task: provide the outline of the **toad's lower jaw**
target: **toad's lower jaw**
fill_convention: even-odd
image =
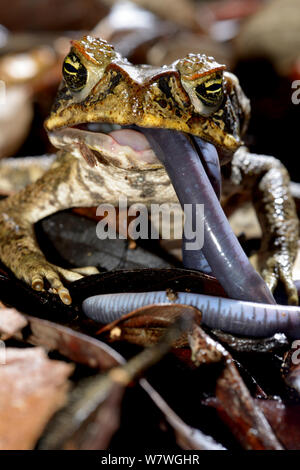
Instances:
[[[158,168],[162,166],[152,149],[148,141],[142,133],[136,130],[126,128],[112,131],[108,133],[101,132],[92,132],[89,130],[78,128],[66,128],[49,132],[49,138],[52,144],[57,148],[68,150],[74,153],[76,146],[81,150],[85,147],[94,152],[101,153],[101,156],[106,159],[109,164],[128,170],[133,169],[145,170]]]
[[[241,247],[230,226],[204,168],[204,164],[210,170],[216,158],[216,152],[215,147],[199,139],[196,147],[191,137],[181,132],[164,129],[145,129],[140,129],[148,139],[156,155],[164,165],[176,192],[181,205],[190,204],[195,208],[197,204],[204,204],[203,224],[204,232],[204,243],[202,251],[210,266],[213,273],[222,285],[229,296],[235,299],[268,303],[275,303],[273,296],[262,278],[253,268]],[[188,267],[197,269],[200,251],[196,250],[188,254],[189,263]],[[216,181],[219,179],[214,175]]]

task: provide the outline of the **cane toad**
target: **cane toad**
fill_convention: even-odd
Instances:
[[[298,222],[293,201],[289,191],[289,176],[283,165],[273,157],[253,155],[242,145],[249,115],[249,103],[240,86],[237,78],[212,58],[193,53],[169,66],[158,68],[145,65],[134,66],[121,56],[105,41],[88,36],[74,42],[63,64],[63,79],[52,110],[45,124],[50,140],[59,149],[55,163],[38,181],[16,194],[0,202],[0,258],[17,277],[39,291],[49,287],[67,304],[71,303],[71,297],[65,283],[95,272],[95,268],[67,270],[49,263],[40,249],[34,236],[34,223],[60,210],[75,207],[96,206],[103,202],[117,205],[119,196],[126,196],[129,202],[154,203],[177,202],[177,197],[165,168],[155,154],[141,130],[145,128],[165,128],[195,136],[211,143],[217,150],[223,171],[223,193],[227,195],[244,190],[251,192],[263,233],[260,261],[261,274],[272,292],[280,279],[284,285],[291,303],[298,303],[297,292],[292,280],[292,266],[295,259],[298,239]]]

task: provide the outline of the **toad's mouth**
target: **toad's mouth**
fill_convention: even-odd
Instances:
[[[89,151],[96,153],[96,155],[101,154],[101,160],[105,159],[107,163],[127,170],[142,170],[155,169],[162,166],[152,149],[146,137],[139,131],[117,125],[97,123],[87,123],[78,125],[73,127],[63,128],[49,132],[49,138],[52,144],[57,148],[65,149],[74,153],[78,152],[85,156],[85,153]]]
[[[88,124],[49,132],[50,141],[57,147],[74,149],[77,145],[80,153],[87,151],[100,152],[101,156],[124,168],[136,167],[141,169],[165,167],[183,209],[188,205],[192,208],[190,234],[193,230],[196,218],[200,215],[204,238],[204,245],[200,248],[195,248],[188,252],[185,234],[183,244],[183,257],[186,267],[200,270],[202,257],[206,259],[213,273],[222,285],[229,296],[235,299],[269,303],[275,302],[268,288],[260,276],[253,268],[232,231],[219,202],[220,184],[221,179],[219,159],[215,146],[197,137],[189,135],[179,131],[155,128],[122,128],[116,129],[107,128],[108,132],[102,132],[106,129],[101,124],[93,125]],[[204,212],[198,210],[204,207]]]
[[[85,123],[70,127],[62,128],[49,132],[49,138],[52,144],[57,148],[64,149],[76,153],[89,160],[89,154],[92,152],[95,156],[95,162],[101,154],[101,161],[128,170],[151,170],[164,167],[161,161],[157,156],[146,135],[146,130],[137,126],[123,126],[97,122],[93,123]],[[199,152],[203,165],[216,192],[220,198],[221,184],[220,165],[218,155],[212,144],[206,143],[198,137],[192,137],[196,141],[198,146],[207,149],[203,152]]]

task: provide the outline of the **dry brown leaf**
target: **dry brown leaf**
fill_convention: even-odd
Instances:
[[[288,450],[300,450],[300,429],[299,425],[300,419],[300,405],[285,404],[280,400],[266,400],[256,399],[256,403],[263,412],[279,439]]]
[[[166,420],[173,429],[177,444],[182,448],[186,450],[226,450],[223,446],[217,442],[210,436],[206,435],[199,430],[187,425],[169,406],[153,387],[144,379],[140,379],[140,384],[163,414]]]
[[[220,343],[214,340],[202,330],[199,326],[195,325],[192,333],[189,337],[190,344],[192,351],[192,357],[196,364],[210,363],[218,361],[223,361],[224,365],[223,369],[217,380],[216,387],[216,396],[215,405],[222,419],[231,430],[231,431],[244,448],[248,450],[280,450],[282,448],[265,417],[259,408],[255,403],[236,366],[231,356]]]
[[[15,334],[26,326],[28,322],[24,316],[16,310],[12,308],[0,308],[0,339],[4,340],[7,339]]]
[[[73,366],[64,362],[49,360],[45,352],[42,348],[37,347],[28,349],[6,348],[6,363],[0,366],[0,450],[21,450],[32,449],[35,445],[50,417],[65,403],[68,386],[67,378],[73,371]]]
[[[201,312],[192,306],[177,304],[154,304],[139,308],[106,325],[99,330],[97,334],[109,333],[108,341],[127,341],[142,346],[146,347],[157,342],[165,331],[176,319],[185,314],[194,319],[197,323],[201,323]],[[185,333],[175,342],[174,347],[179,348],[188,346],[186,335]]]

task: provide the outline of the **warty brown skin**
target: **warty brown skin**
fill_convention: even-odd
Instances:
[[[271,290],[275,289],[279,280],[283,282],[289,298],[289,303],[296,305],[298,301],[295,286],[292,279],[292,269],[297,253],[299,222],[296,214],[295,204],[291,194],[289,185],[290,181],[289,175],[283,164],[277,159],[271,156],[251,154],[246,147],[242,147],[235,153],[231,163],[229,174],[224,180],[224,192],[226,196],[241,192],[249,192],[262,230],[262,240],[258,258],[260,272]]]
[[[37,290],[43,290],[45,278],[48,282],[54,293],[58,293],[64,303],[69,304],[71,300],[68,290],[64,287],[63,281],[74,281],[85,275],[94,274],[98,272],[97,268],[89,267],[72,271],[55,266],[47,262],[37,243],[34,233],[34,224],[40,220],[56,212],[73,207],[94,207],[104,202],[117,205],[119,196],[127,197],[129,203],[140,202],[149,205],[158,201],[161,203],[177,201],[175,193],[167,175],[163,168],[146,172],[134,171],[128,171],[104,164],[91,167],[84,158],[78,159],[69,153],[61,151],[51,169],[46,172],[37,182],[33,183],[14,195],[0,202],[0,253],[1,259],[19,279],[23,280]]]
[[[209,140],[227,157],[233,155],[232,162],[224,167],[224,193],[226,197],[235,192],[248,191],[252,194],[255,207],[263,232],[260,260],[261,274],[273,292],[279,280],[284,283],[290,304],[296,304],[298,300],[297,292],[292,281],[292,268],[297,253],[298,221],[294,203],[289,190],[289,176],[283,165],[273,157],[251,155],[243,146],[237,151],[242,142],[238,130],[242,133],[247,117],[247,109],[240,89],[233,76],[227,74],[223,85],[227,114],[221,106],[213,115],[205,118],[194,111],[189,95],[181,85],[180,78],[192,70],[186,70],[186,61],[180,61],[181,73],[172,65],[164,75],[168,86],[158,88],[155,76],[161,78],[163,70],[153,71],[149,82],[149,73],[140,83],[133,78],[135,71],[131,64],[130,73],[118,56],[118,65],[113,63],[115,57],[109,45],[105,46],[104,58],[101,63],[103,42],[84,38],[74,49],[86,67],[101,67],[100,79],[81,101],[63,84],[56,103],[45,126],[51,131],[81,122],[105,121],[156,127],[164,127],[182,130]],[[14,274],[37,290],[42,290],[49,285],[53,292],[58,294],[65,304],[71,303],[70,295],[64,283],[97,272],[93,267],[74,270],[66,270],[48,263],[36,241],[33,228],[36,222],[58,211],[73,207],[92,207],[104,203],[117,204],[119,196],[127,196],[129,203],[140,202],[147,204],[178,201],[170,181],[163,166],[122,168],[122,161],[117,167],[114,161],[101,155],[101,150],[89,157],[89,152],[81,151],[78,145],[61,150],[51,169],[41,178],[18,193],[0,202],[0,258]],[[196,65],[196,80],[204,74],[213,72],[219,68],[214,62],[204,61],[204,72]],[[142,112],[132,113],[132,103],[127,96],[138,96]],[[115,112],[119,97],[122,105],[126,89],[128,105],[123,114]],[[112,72],[117,70],[121,75],[109,92],[108,84]],[[176,100],[183,116],[181,122],[173,107]],[[168,105],[156,112],[158,101],[163,98]],[[195,58],[189,63],[194,74]],[[101,95],[101,82],[107,91]],[[91,51],[97,52],[91,61]],[[140,69],[135,72],[141,77]]]

